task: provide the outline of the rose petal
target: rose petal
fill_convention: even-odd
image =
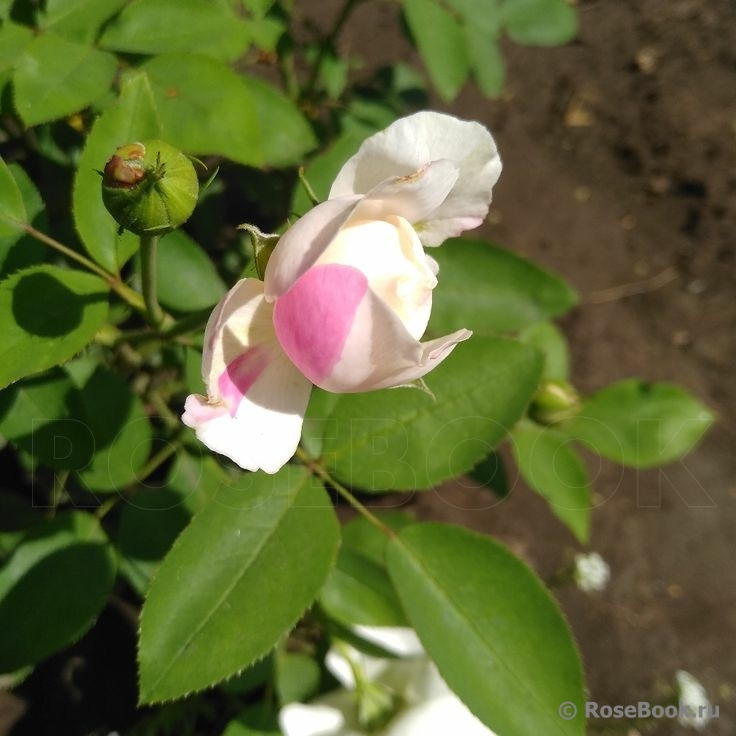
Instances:
[[[282,708],[279,714],[279,724],[284,736],[337,736],[341,733],[345,720],[342,712],[335,708],[324,705],[305,705],[298,703],[292,703]]]
[[[302,424],[312,386],[285,355],[275,336],[272,318],[273,307],[265,301],[262,282],[254,279],[247,279],[238,283],[216,308],[206,330],[203,360],[208,397],[194,395],[188,396],[182,421],[194,429],[199,439],[212,450],[230,458],[242,468],[253,471],[261,469],[269,473],[275,473],[293,456],[300,438]]]
[[[264,278],[265,284],[265,294],[268,301],[272,301],[288,290],[299,277],[309,269],[333,240],[344,223],[349,219],[362,197],[358,196],[350,196],[345,198],[329,200],[318,205],[308,212],[289,228],[281,238],[269,259]]]
[[[472,333],[465,329],[437,339],[421,343],[411,335],[397,315],[369,290],[355,312],[350,331],[345,342],[340,358],[334,365],[329,375],[315,383],[326,390],[337,393],[358,392],[403,385],[427,374],[446,358],[458,343],[469,338]]]
[[[448,695],[422,703],[410,709],[396,718],[385,732],[385,736],[447,736],[447,734],[462,734],[462,736],[495,736],[493,732],[489,729],[469,711],[465,705],[453,694]]]
[[[389,216],[399,216],[411,223],[417,223],[427,220],[443,203],[457,182],[459,170],[456,164],[448,160],[438,160],[426,164],[417,171],[405,176],[395,177],[386,180],[371,189],[356,209],[350,219],[383,219]]]
[[[493,138],[485,127],[478,123],[460,120],[451,116],[433,112],[421,112],[396,121],[385,130],[370,137],[362,144],[358,152],[341,169],[330,191],[330,199],[357,194],[366,194],[387,180],[413,174],[433,161],[446,160],[453,162],[460,170],[457,182],[441,205],[422,222],[418,232],[424,245],[439,245],[445,239],[477,226],[482,222],[488,212],[493,188],[501,172],[501,163]]]

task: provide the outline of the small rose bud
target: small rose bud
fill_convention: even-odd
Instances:
[[[550,424],[577,415],[581,407],[580,397],[575,388],[565,381],[549,380],[542,382],[532,401],[529,412],[532,419],[543,424]]]
[[[102,195],[105,206],[121,227],[138,234],[161,235],[182,225],[191,215],[197,202],[199,187],[195,169],[189,158],[167,143],[157,140],[131,143],[117,149],[103,170]]]

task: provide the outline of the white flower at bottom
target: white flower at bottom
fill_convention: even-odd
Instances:
[[[610,568],[603,558],[596,552],[585,554],[577,554],[575,557],[575,564],[573,575],[575,581],[579,589],[586,593],[602,591],[608,583],[610,578]]]
[[[681,724],[701,731],[710,720],[710,703],[703,685],[694,677],[686,671],[680,670],[675,673],[680,702],[691,711],[692,717],[682,714],[678,719]]]
[[[326,660],[327,667],[343,687],[308,704],[289,704],[280,711],[280,726],[285,736],[412,736],[447,736],[453,732],[461,736],[496,736],[493,732],[480,722],[448,687],[420,645],[413,630],[401,628],[360,627],[359,635],[398,658],[384,659],[368,656],[346,645],[329,650]],[[371,697],[375,703],[394,706],[385,713],[387,721],[379,730],[369,729],[359,721],[359,691],[367,685],[371,690]],[[355,669],[366,682],[356,683]]]

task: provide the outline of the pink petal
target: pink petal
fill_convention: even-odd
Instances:
[[[314,383],[319,383],[327,377],[340,358],[358,306],[368,290],[368,281],[365,275],[356,268],[339,264],[326,264],[312,267],[276,302],[274,313],[275,332],[284,351],[304,375]]]
[[[308,212],[289,228],[280,240],[269,260],[264,279],[266,298],[271,301],[280,296],[290,288],[302,274],[310,268],[332,241],[341,227],[350,217],[362,197],[358,196],[350,196],[345,198],[329,200],[318,205]]]

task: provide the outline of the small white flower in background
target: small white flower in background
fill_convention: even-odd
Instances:
[[[492,136],[483,125],[432,112],[422,112],[399,120],[367,140],[339,172],[328,198],[297,221],[280,239],[269,260],[263,281],[247,278],[237,283],[214,310],[206,328],[202,369],[208,396],[190,395],[182,419],[210,449],[228,456],[244,469],[274,473],[292,457],[299,441],[303,419],[313,384],[336,393],[360,392],[403,385],[419,379],[443,361],[458,343],[471,337],[468,329],[421,343],[429,319],[439,266],[422,247],[439,245],[446,239],[483,223],[502,166]]]
[[[576,554],[573,575],[575,582],[579,589],[586,593],[603,591],[610,579],[610,567],[598,553],[593,552],[585,554],[580,553]]]
[[[683,705],[688,707],[692,713],[692,718],[682,714],[678,719],[681,724],[701,731],[710,720],[710,703],[703,685],[694,677],[686,671],[680,670],[675,673],[679,700]]]
[[[367,656],[346,645],[332,648],[326,658],[326,666],[343,687],[308,704],[289,704],[280,711],[280,725],[284,736],[432,736],[496,736],[493,732],[483,725],[449,689],[424,651],[413,630],[401,628],[356,627],[356,633],[398,658],[384,659]]]

